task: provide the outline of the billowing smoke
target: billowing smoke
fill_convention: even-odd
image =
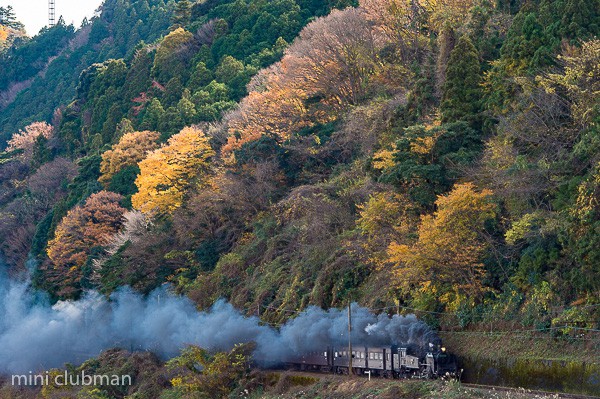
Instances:
[[[121,289],[108,300],[96,293],[89,293],[81,300],[74,302],[60,302],[51,307],[45,297],[32,291],[28,283],[14,281],[0,275],[0,372],[24,373],[62,366],[66,362],[77,363],[98,355],[101,351],[113,347],[119,347],[131,350],[150,350],[165,358],[173,357],[188,343],[216,350],[227,350],[237,343],[253,341],[258,345],[254,356],[262,362],[274,364],[284,361],[295,353],[311,350],[320,350],[323,346],[347,343],[347,314],[345,310],[332,309],[326,312],[314,306],[301,313],[278,330],[261,324],[257,317],[246,317],[225,301],[218,301],[208,312],[199,312],[189,299],[171,294],[163,287],[145,298],[129,289]],[[413,316],[389,318],[385,315],[376,316],[364,308],[353,305],[353,342],[370,345],[387,344],[407,344],[418,348],[439,340],[427,326]]]

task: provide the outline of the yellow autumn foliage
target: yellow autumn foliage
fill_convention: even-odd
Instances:
[[[394,144],[391,149],[382,149],[374,154],[373,159],[372,165],[374,169],[379,170],[385,170],[391,168],[395,166],[394,157],[394,152],[396,151],[396,147]]]
[[[0,25],[0,41],[5,41],[8,37],[9,33],[7,29],[4,26]]]
[[[118,143],[114,145],[112,149],[107,151],[102,154],[102,160],[100,168],[101,175],[99,181],[105,185],[108,184],[113,176],[125,167],[135,165],[144,159],[148,152],[157,148],[158,144],[159,133],[150,131],[135,132],[127,133],[121,137]]]
[[[208,139],[202,131],[194,127],[187,127],[169,139],[166,145],[149,153],[147,157],[139,163],[140,173],[135,183],[139,191],[132,198],[132,204],[134,208],[148,215],[170,214],[182,204],[185,191],[192,186],[203,183],[209,170],[209,159],[216,154],[209,144]]]
[[[457,184],[449,194],[438,197],[436,202],[437,210],[433,215],[422,216],[418,231],[418,239],[413,245],[406,245],[393,242],[388,247],[389,261],[395,265],[395,276],[400,287],[420,286],[427,285],[434,287],[441,292],[455,292],[459,294],[467,294],[474,298],[481,293],[484,270],[481,261],[487,247],[484,237],[484,225],[486,221],[495,217],[495,205],[491,202],[492,192],[488,190],[476,191],[473,183]]]

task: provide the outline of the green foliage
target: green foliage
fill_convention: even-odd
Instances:
[[[33,77],[44,69],[49,58],[57,55],[63,48],[75,35],[73,27],[59,24],[54,27],[43,31],[36,37],[20,45],[12,47],[0,55],[0,70],[2,70],[0,77],[0,91],[7,89],[11,83],[23,82]]]
[[[596,0],[590,2],[577,0],[540,0],[538,5],[531,3],[524,4],[514,19],[501,49],[501,57],[495,61],[488,77],[488,90],[487,103],[498,111],[507,105],[509,99],[515,95],[518,89],[513,80],[517,76],[525,74],[533,74],[544,68],[555,64],[555,57],[563,40],[574,44],[578,41],[587,40],[598,35],[600,31],[600,8]]]
[[[228,24],[228,34],[217,37],[212,47],[212,62],[217,63],[227,55],[231,56],[239,60],[246,61],[250,57],[274,46],[280,38],[289,44],[313,15],[325,15],[334,7],[343,8],[351,3],[337,2],[321,2],[285,0],[279,0],[271,2],[265,0],[255,1],[248,0],[236,1],[222,1],[214,0],[194,4],[192,11],[194,20],[203,18],[207,20],[219,18]],[[265,67],[267,63],[255,65],[255,67]]]
[[[140,40],[151,43],[163,35],[169,25],[170,6],[165,0],[146,0],[135,2],[107,1],[104,5],[100,17],[92,18],[89,24],[74,32],[73,26],[58,25],[50,29],[43,30],[23,46],[15,47],[13,51],[16,57],[0,58],[1,69],[10,73],[2,73],[0,86],[26,79],[33,78],[29,89],[20,91],[15,99],[6,106],[0,107],[0,129],[4,132],[15,131],[34,121],[51,120],[56,109],[70,103],[73,99],[81,72],[93,64],[124,57],[134,50]],[[73,125],[71,136],[79,141],[79,128]],[[129,104],[130,98],[119,98],[118,104]],[[138,23],[141,18],[149,22],[146,24]],[[139,90],[131,95],[139,96]],[[71,146],[72,141],[68,140],[66,145]],[[113,117],[120,121],[122,117]],[[43,69],[45,74],[38,74]],[[72,147],[82,148],[77,144]],[[101,132],[102,124],[97,131]]]
[[[457,24],[453,2],[434,2],[403,26],[389,10],[374,11],[347,10],[317,21],[297,39],[304,25],[336,8],[358,5],[351,1],[281,0],[134,1],[108,0],[96,16],[78,30],[61,24],[30,39],[18,39],[0,57],[0,130],[7,136],[33,121],[53,121],[55,137],[36,139],[31,162],[18,152],[0,154],[0,222],[2,248],[15,248],[39,258],[36,285],[57,295],[65,285],[43,254],[64,215],[103,188],[124,195],[120,205],[130,209],[132,195],[151,204],[163,192],[165,211],[107,252],[100,246],[88,249],[81,271],[82,283],[108,294],[126,283],[145,294],[168,280],[203,308],[223,296],[239,307],[273,305],[262,317],[271,323],[287,319],[286,309],[340,305],[351,297],[380,308],[401,303],[423,310],[458,312],[460,324],[493,322],[495,316],[541,327],[560,319],[580,322],[587,313],[577,305],[597,297],[600,256],[599,166],[598,53],[598,2],[581,0],[485,1],[470,3],[463,24]],[[201,165],[186,162],[196,156],[186,151],[165,154],[153,166],[145,148],[136,159],[98,183],[100,159],[129,131],[153,130],[162,144],[183,128],[202,123],[211,157]],[[440,202],[454,185],[469,184],[493,197],[500,217],[476,223],[477,248],[486,248],[484,256],[458,239]],[[426,264],[431,249],[444,282],[399,288],[392,284],[391,270],[407,260],[405,248],[419,248],[421,256],[415,264]],[[184,361],[179,385],[164,393],[164,398],[193,395],[212,386],[223,395],[238,387],[227,373],[204,374]],[[62,156],[78,161],[78,176],[58,196],[39,201],[33,194],[42,183],[33,176]],[[468,296],[449,268],[454,264],[465,270],[477,266],[477,295]],[[13,236],[8,224],[40,201],[45,207],[27,223],[27,234]],[[230,362],[229,355],[192,351],[181,356],[218,368]],[[140,165],[148,165],[153,183],[139,192],[133,181],[140,178]],[[358,30],[378,40],[371,48],[355,37]],[[279,60],[290,43],[294,43],[281,64],[266,68]],[[333,20],[361,25],[334,28]],[[435,316],[429,316],[432,326],[445,323]],[[105,392],[80,393],[101,398]],[[10,15],[2,24],[16,23]],[[567,310],[555,313],[555,304]]]
[[[190,21],[191,15],[191,5],[190,1],[186,0],[179,0],[176,5],[174,13],[172,19],[172,25],[171,29],[174,30],[185,27]]]
[[[462,36],[455,47],[450,54],[446,72],[446,79],[443,88],[442,102],[440,108],[442,116],[442,122],[455,122],[461,120],[473,120],[480,111],[481,107],[481,80],[479,58],[478,51],[467,36]]]
[[[183,80],[187,80],[187,72],[191,54],[188,48],[192,43],[193,35],[182,28],[178,28],[165,37],[161,42],[157,50],[152,71],[153,76],[160,82],[164,84],[175,78],[183,77]]]
[[[157,131],[159,126],[160,122],[163,118],[165,111],[159,99],[153,98],[146,110],[140,126],[141,129],[153,131]]]
[[[182,351],[181,355],[172,359],[167,363],[167,367],[175,371],[175,375],[171,380],[174,392],[165,394],[166,399],[175,393],[196,395],[208,398],[222,398],[230,394],[242,383],[244,378],[249,374],[250,355],[255,347],[255,344],[241,344],[236,346],[229,352],[222,352],[212,353],[197,346],[189,346]]]
[[[17,21],[15,14],[11,5],[6,6],[8,7],[0,7],[0,24],[15,29],[22,29],[23,24]]]
[[[424,125],[417,125],[406,128],[402,137],[395,144],[395,150],[393,154],[393,165],[384,169],[379,179],[384,182],[394,184],[406,188],[414,201],[423,206],[431,206],[438,195],[448,190],[453,182],[461,175],[460,169],[476,160],[482,149],[482,143],[480,134],[465,122],[458,122],[427,129]]]
[[[132,166],[127,166],[123,168],[115,174],[112,177],[108,186],[108,189],[113,192],[118,193],[124,196],[124,206],[130,208],[131,206],[131,196],[137,192],[137,188],[135,185],[135,179],[139,173],[139,168],[136,164]]]

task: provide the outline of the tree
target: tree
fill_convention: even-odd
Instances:
[[[241,98],[245,93],[245,87],[248,82],[246,68],[242,62],[230,56],[225,56],[215,70],[215,77],[217,81],[228,85],[234,93],[234,97]]]
[[[24,267],[32,248],[32,240],[36,229],[36,225],[53,206],[57,202],[65,197],[68,185],[77,172],[73,163],[63,158],[57,158],[38,169],[31,175],[23,180],[19,179],[18,186],[19,190],[26,190],[25,195],[12,198],[16,193],[6,190],[6,187],[2,187],[3,199],[0,203],[0,249],[3,258],[10,266]],[[1,176],[0,180],[9,181],[6,171],[0,170]],[[13,174],[12,179],[19,178]]]
[[[418,231],[418,239],[413,245],[406,245],[392,242],[388,248],[389,260],[396,265],[395,275],[400,287],[416,290],[425,288],[435,290],[440,297],[444,294],[453,294],[457,296],[469,295],[472,300],[478,299],[483,290],[482,281],[484,274],[482,261],[487,245],[483,235],[485,231],[485,223],[495,217],[495,206],[491,201],[492,192],[488,190],[476,191],[473,183],[463,183],[455,186],[449,194],[439,197],[436,202],[437,210],[433,215],[422,216]]]
[[[7,39],[9,35],[9,30],[2,25],[0,25],[0,44],[3,44]],[[0,47],[1,50],[3,48],[1,47]]]
[[[181,130],[185,125],[184,121],[179,110],[174,106],[170,106],[172,107],[167,108],[160,121],[159,128],[158,130],[163,133],[163,138],[169,137]]]
[[[175,77],[188,76],[187,66],[188,58],[190,54],[186,51],[186,47],[190,45],[193,39],[192,33],[186,31],[182,28],[178,28],[167,35],[162,41],[158,47],[154,60],[152,71],[153,76],[160,82],[164,84]]]
[[[268,134],[283,142],[300,130],[318,124],[325,124],[337,118],[340,111],[365,99],[370,89],[370,83],[380,69],[381,62],[379,52],[387,42],[378,38],[362,9],[349,8],[344,10],[335,10],[327,16],[317,19],[305,27],[280,62],[269,68],[263,70],[248,84],[249,94],[241,103],[239,111],[230,115],[228,122],[231,135],[222,150],[225,156],[245,144]]]
[[[130,132],[122,136],[118,143],[114,145],[112,149],[102,154],[102,162],[100,168],[101,175],[99,181],[105,185],[109,183],[112,177],[126,166],[136,165],[145,158],[146,154],[158,147],[159,133],[151,131]]]
[[[434,0],[425,2],[428,5],[426,6],[429,16],[429,29],[439,32],[439,31],[445,28],[451,28],[453,29],[460,28],[462,23],[463,25],[470,8],[477,2],[472,0]]]
[[[23,24],[17,21],[12,6],[8,5],[7,7],[0,7],[0,24],[16,30],[23,30]]]
[[[204,62],[198,62],[195,67],[188,82],[187,87],[192,93],[203,88],[212,81],[213,77],[212,71],[208,68]]]
[[[364,246],[369,253],[369,262],[376,266],[382,266],[387,260],[387,249],[391,242],[406,244],[410,243],[410,237],[414,235],[418,221],[418,206],[411,201],[406,195],[401,195],[390,192],[380,192],[372,195],[366,203],[357,206],[359,214],[356,224],[366,242]]]
[[[162,103],[167,109],[172,106],[176,105],[181,98],[183,93],[184,88],[179,77],[174,77],[169,80],[165,86],[165,90],[162,97]]]
[[[23,150],[23,155],[26,159],[30,159],[32,156],[34,148],[39,137],[42,136],[46,139],[49,139],[53,136],[54,130],[52,126],[45,122],[34,122],[18,132],[18,133],[13,134],[12,138],[8,141],[7,151]]]
[[[260,82],[261,78],[267,80],[267,89],[251,91],[247,97],[242,100],[239,110],[229,115],[228,126],[231,134],[226,145],[222,149],[224,155],[231,155],[233,151],[241,148],[244,144],[257,140],[263,136],[268,134],[281,141],[289,138],[294,132],[306,127],[310,126],[311,122],[305,102],[306,96],[302,89],[284,85],[285,76],[283,76],[282,65],[277,65],[264,71],[255,78],[253,82]]]
[[[600,162],[590,172],[585,180],[579,185],[577,195],[574,202],[569,210],[569,223],[563,238],[566,253],[574,260],[577,267],[565,270],[569,277],[569,284],[580,294],[597,292],[600,287],[597,277],[600,271]]]
[[[177,108],[185,124],[191,124],[195,122],[196,115],[196,111],[194,103],[190,99],[190,92],[186,89],[181,99],[178,103]]]
[[[150,88],[152,83],[151,78],[151,71],[153,64],[153,52],[150,52],[148,47],[140,47],[135,53],[128,69],[123,89],[123,96],[128,100],[136,101],[136,98],[145,99],[146,91]]]
[[[191,18],[191,5],[190,1],[186,0],[180,0],[176,3],[174,14],[172,18],[172,25],[170,29],[174,30],[185,27],[189,22]]]
[[[167,363],[167,367],[176,373],[171,380],[173,390],[182,394],[195,394],[203,398],[213,398],[217,399],[229,396],[234,389],[242,383],[249,372],[251,355],[255,347],[254,343],[236,345],[231,351],[213,353],[197,346],[189,346],[182,351],[181,355],[172,359]]]
[[[121,139],[124,134],[134,132],[135,130],[131,121],[132,120],[126,119],[128,118],[124,118],[116,125],[115,138]]]
[[[479,113],[481,108],[481,78],[478,52],[468,37],[464,35],[459,40],[456,46],[451,52],[446,73],[446,79],[443,87],[443,91],[441,107],[442,119],[443,122],[453,122],[466,119],[471,119]]]
[[[557,10],[558,18],[560,18],[561,26],[558,33],[563,37],[569,39],[574,45],[577,41],[590,39],[598,35],[600,31],[600,7],[597,1],[575,0],[566,0],[561,8]]]
[[[47,254],[63,280],[61,285],[78,288],[83,274],[81,270],[93,248],[104,245],[109,242],[110,238],[119,231],[123,223],[123,214],[127,211],[118,204],[123,199],[120,195],[106,191],[102,191],[90,196],[82,206],[77,206],[68,212],[56,229],[54,238],[48,244]]]
[[[141,129],[152,130],[157,130],[159,126],[161,120],[165,112],[164,108],[161,103],[157,98],[153,98],[147,108],[143,117],[141,125]]]
[[[50,161],[53,156],[52,150],[48,147],[48,139],[42,134],[36,138],[32,150],[31,165],[36,168],[45,163]]]
[[[373,22],[376,30],[385,36],[395,46],[403,60],[410,61],[409,57],[413,58],[419,55],[419,50],[424,49],[427,45],[427,39],[424,33],[424,27],[427,21],[426,16],[432,12],[418,2],[413,0],[360,0],[361,9],[365,10],[366,16],[369,20]]]
[[[368,83],[380,64],[378,49],[386,43],[377,39],[362,9],[350,9],[332,11],[328,16],[320,18],[305,27],[286,53],[287,66],[291,76],[297,85],[304,85],[310,96],[322,96],[340,105],[349,104],[356,105],[364,96],[368,87]]]
[[[132,198],[133,207],[147,214],[169,214],[182,205],[185,192],[189,188],[202,183],[210,169],[209,160],[215,153],[208,143],[208,139],[202,131],[193,127],[186,127],[179,133],[171,137],[166,145],[150,153],[144,160],[139,163],[140,174],[135,181],[139,191]]]
[[[559,74],[550,74],[546,77],[538,77],[538,79],[550,94],[562,89],[571,105],[571,111],[574,121],[584,127],[588,127],[600,114],[600,40],[592,40],[581,44],[581,48],[572,48],[559,58],[564,64],[564,71]]]

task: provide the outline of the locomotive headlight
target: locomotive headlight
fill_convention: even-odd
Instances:
[[[445,352],[446,350],[445,346],[444,348],[443,346],[441,349],[442,352]]]

